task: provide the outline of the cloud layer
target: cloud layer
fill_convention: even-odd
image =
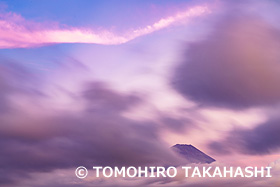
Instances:
[[[143,101],[138,95],[127,93],[120,93],[112,89],[104,83],[98,82],[91,82],[85,83],[82,89],[69,93],[77,105],[82,103],[82,109],[74,111],[66,108],[56,111],[46,105],[36,112],[28,109],[39,101],[48,97],[48,94],[42,89],[42,85],[30,86],[29,85],[32,74],[19,66],[18,68],[13,67],[9,64],[0,66],[1,105],[0,118],[0,144],[1,148],[0,163],[0,167],[7,169],[1,170],[0,177],[0,184],[6,184],[15,182],[22,178],[28,177],[30,173],[39,172],[50,172],[56,169],[61,169],[74,168],[80,165],[91,167],[94,165],[127,166],[178,164],[182,161],[168,149],[170,148],[158,137],[158,132],[161,127],[156,121],[151,121],[133,120],[123,116],[123,112],[135,107]],[[24,107],[19,107],[18,102],[21,98],[27,98],[31,103],[24,104]],[[16,96],[17,100],[12,97]]]

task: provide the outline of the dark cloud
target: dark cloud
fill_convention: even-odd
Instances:
[[[191,119],[185,118],[180,117],[182,118],[165,117],[163,116],[161,120],[162,123],[164,127],[176,133],[185,133],[186,130],[191,128],[195,127],[194,123]]]
[[[126,110],[135,105],[136,104],[141,102],[141,98],[135,94],[130,94],[124,95],[113,90],[103,83],[99,82],[89,82],[84,86],[88,88],[83,93],[84,98],[87,100],[87,105],[89,110],[92,111],[101,111],[103,107],[104,109],[103,113],[104,112],[108,113],[109,112],[114,111],[112,112]]]
[[[204,106],[224,107],[236,109],[241,109],[249,107],[272,105],[280,102],[280,52],[280,31],[267,23],[258,17],[243,13],[239,10],[238,15],[231,11],[221,19],[212,32],[206,39],[189,44],[183,59],[177,68],[173,77],[172,82],[173,87],[184,96]]]
[[[280,118],[274,118],[252,129],[237,129],[230,132],[226,139],[218,142],[211,142],[209,146],[213,152],[217,152],[221,154],[228,154],[234,151],[243,153],[248,154],[257,154],[255,155],[269,154],[280,150],[280,135],[279,137],[280,129]]]

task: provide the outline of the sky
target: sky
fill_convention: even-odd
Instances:
[[[280,46],[280,5],[278,1],[268,0],[253,1],[185,0],[164,1],[160,0],[111,0],[105,1],[75,0],[7,1],[1,0],[0,6],[0,186],[85,186],[132,185],[193,186],[206,186],[210,183],[207,179],[185,180],[179,177],[169,180],[162,178],[157,180],[143,179],[132,181],[121,179],[104,179],[89,178],[85,180],[78,179],[74,174],[75,169],[81,165],[89,168],[94,165],[115,166],[180,165],[184,161],[169,148],[175,144],[191,144],[215,159],[213,166],[275,166],[272,172],[275,177],[267,179],[211,179],[214,186],[232,185],[275,186],[279,185],[280,134],[280,56],[279,52]]]

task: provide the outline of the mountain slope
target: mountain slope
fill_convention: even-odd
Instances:
[[[205,163],[209,164],[215,161],[217,161],[216,160],[207,155],[198,149],[191,145],[185,144],[177,144],[171,147],[171,149],[177,153],[182,157],[188,161],[190,163]]]

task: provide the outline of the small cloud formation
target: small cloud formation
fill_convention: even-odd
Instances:
[[[206,6],[194,6],[184,11],[176,13],[175,15],[165,18],[163,18],[151,25],[149,25],[143,28],[129,30],[125,33],[120,35],[106,30],[101,30],[95,31],[91,29],[68,27],[70,26],[59,27],[58,24],[47,24],[32,22],[25,19],[19,15],[11,12],[5,13],[0,14],[0,48],[26,48],[43,46],[52,44],[65,43],[90,43],[108,45],[113,45],[125,43],[136,38],[159,30],[168,27],[177,22],[184,21],[190,19],[194,17],[199,16],[206,14],[210,12],[209,8],[205,5]]]
[[[103,107],[104,109],[104,113],[120,111],[123,111],[129,109],[129,108],[134,106],[137,104],[141,103],[142,100],[141,100],[140,96],[133,94],[124,95],[120,93],[118,93],[113,90],[107,85],[103,83],[99,82],[90,82],[85,85],[88,89],[83,92],[83,97],[87,100],[86,104],[88,107],[88,111],[100,111]]]
[[[185,118],[178,118],[172,117],[166,116],[168,117],[162,117],[161,122],[164,128],[165,128],[173,132],[181,134],[184,134],[188,128],[189,129],[195,127],[194,123],[191,119]]]
[[[245,12],[239,9],[234,9],[238,14],[233,13],[230,11],[224,17],[219,19],[218,23],[209,36],[204,40],[192,43],[186,46],[186,51],[184,56],[173,75],[172,86],[185,97],[205,107],[218,107],[234,109],[243,109],[251,107],[268,106],[279,103],[280,99],[280,56],[279,52],[280,46],[280,30],[271,25],[260,17]]]

